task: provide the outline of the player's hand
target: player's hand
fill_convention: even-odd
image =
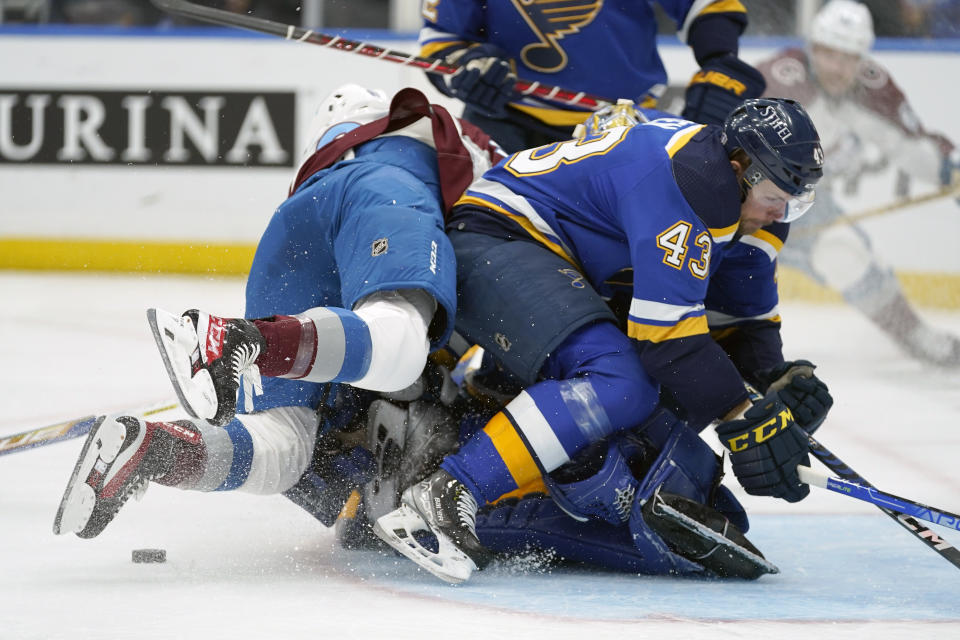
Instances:
[[[793,415],[796,423],[809,434],[813,434],[822,424],[833,404],[833,399],[826,384],[814,374],[815,365],[806,360],[798,360],[784,362],[770,369],[755,373],[759,388],[764,392],[776,391],[783,402]]]
[[[483,43],[459,49],[447,54],[443,60],[448,64],[461,67],[455,74],[442,77],[450,95],[456,97],[490,117],[502,117],[505,113],[506,105],[515,98],[513,87],[517,79],[516,74],[506,52],[491,44]]]
[[[767,86],[761,72],[732,54],[725,54],[708,59],[693,77],[686,90],[685,105],[682,116],[686,120],[708,124],[722,125],[729,113],[746,99],[760,97]]]
[[[808,443],[805,435],[796,425],[792,414],[780,398],[778,392],[770,392],[747,411],[742,418],[720,423],[716,428],[721,444],[730,451],[730,459],[734,473],[746,492],[752,495],[778,497],[790,502],[797,502],[809,495],[809,486],[800,482],[796,469],[798,465],[809,466]]]

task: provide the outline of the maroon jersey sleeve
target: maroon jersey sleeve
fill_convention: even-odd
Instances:
[[[765,96],[792,99],[804,104],[810,102],[818,95],[819,91],[810,74],[809,67],[806,55],[801,49],[787,49],[760,63],[757,67],[766,79],[767,85]]]
[[[955,146],[948,139],[941,135],[926,130],[911,107],[905,95],[896,84],[890,74],[874,60],[865,59],[860,70],[854,96],[860,106],[877,114],[908,136],[929,138],[935,142],[943,155],[949,154]]]

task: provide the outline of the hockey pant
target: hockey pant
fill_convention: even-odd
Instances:
[[[612,322],[601,321],[586,325],[575,331],[552,352],[540,371],[546,379],[530,386],[512,400],[454,454],[444,460],[442,467],[465,484],[482,505],[514,492],[566,463],[581,450],[619,431],[638,426],[657,406],[658,386],[643,369],[639,356],[629,341]]]

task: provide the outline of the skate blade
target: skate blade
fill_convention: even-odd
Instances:
[[[167,372],[181,405],[191,417],[210,420],[216,415],[217,403],[213,383],[207,370],[200,370],[196,376],[192,376],[190,358],[197,345],[197,337],[195,328],[183,322],[182,318],[160,309],[150,308],[147,312],[147,318],[155,341]]]
[[[374,533],[387,544],[422,568],[444,581],[455,584],[466,581],[476,568],[474,562],[445,536],[441,533],[432,531],[437,538],[439,547],[436,553],[422,546],[412,534],[417,531],[431,531],[427,524],[415,510],[404,503],[399,508],[377,519],[373,527]]]
[[[104,434],[100,431],[107,416],[101,416],[91,431],[83,447],[58,508],[53,525],[53,534],[60,535],[70,532],[78,533],[83,530],[89,521],[96,504],[96,495],[94,489],[88,485],[86,481],[94,467],[101,458],[101,452],[113,459],[119,450],[119,443],[114,451],[104,451],[101,445]],[[109,438],[114,442],[117,438]],[[118,441],[122,444],[122,438]],[[112,442],[110,448],[114,448]]]

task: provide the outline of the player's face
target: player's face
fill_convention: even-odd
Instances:
[[[760,182],[751,188],[741,206],[739,229],[740,235],[749,235],[767,225],[784,218],[790,196],[768,179]]]
[[[841,95],[851,88],[855,81],[861,60],[859,55],[830,48],[819,45],[813,45],[811,49],[811,62],[818,82],[825,92],[831,95]]]

